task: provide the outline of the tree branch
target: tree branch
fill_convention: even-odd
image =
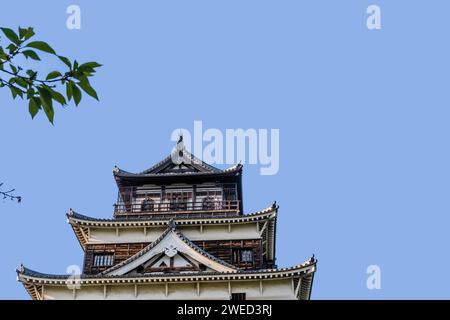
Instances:
[[[0,196],[2,196],[4,200],[5,199],[9,199],[13,201],[17,201],[19,204],[22,200],[22,198],[21,196],[17,196],[12,193],[16,190],[14,189],[9,189],[11,190],[4,191],[0,190]],[[0,183],[0,189],[3,185],[3,183]]]

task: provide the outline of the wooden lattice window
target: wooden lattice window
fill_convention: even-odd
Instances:
[[[237,264],[242,263],[253,263],[253,250],[249,249],[234,249],[232,253],[233,263]]]
[[[94,257],[93,262],[93,266],[96,267],[105,267],[112,266],[114,263],[114,255],[112,254],[95,254]]]

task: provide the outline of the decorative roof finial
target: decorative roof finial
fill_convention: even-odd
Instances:
[[[272,207],[274,210],[277,206],[277,201],[274,201],[272,205]]]
[[[168,228],[174,229],[176,228],[176,224],[174,219],[172,218],[171,218],[168,223]]]
[[[24,267],[23,263],[22,262],[19,268],[19,272],[21,273],[24,273],[25,268]]]
[[[177,144],[179,144],[179,143],[183,142],[183,135],[181,130],[180,129],[179,138]]]
[[[115,173],[118,173],[120,169],[119,168],[116,164],[113,169],[114,174]]]
[[[311,258],[309,260],[310,263],[312,263],[316,262],[315,255],[314,253]]]
[[[68,215],[72,216],[74,213],[73,209],[71,208],[69,208]]]

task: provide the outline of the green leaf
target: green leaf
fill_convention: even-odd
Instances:
[[[13,86],[11,86],[9,87],[12,94],[14,100],[17,96],[21,96],[19,97],[23,98],[23,92],[19,89]]]
[[[96,92],[90,85],[88,82],[82,81],[83,82],[78,82],[77,85],[81,88],[82,88],[84,92],[85,92],[89,95],[97,100],[99,100]]]
[[[14,44],[9,44],[6,48],[8,49],[10,54],[12,54],[17,48],[18,47]]]
[[[20,40],[18,36],[12,29],[6,28],[0,28],[7,38],[11,41],[17,45],[20,44]]]
[[[89,75],[96,72],[95,68],[101,67],[102,65],[96,62],[88,62],[83,64],[78,67],[78,71],[79,71],[85,74],[85,75]]]
[[[34,97],[35,93],[36,93],[34,89],[33,88],[29,88],[27,91],[27,99],[32,99],[30,98]]]
[[[58,71],[55,71],[51,72],[47,75],[46,80],[49,80],[54,79],[60,77],[62,77],[62,74]]]
[[[29,100],[29,112],[33,120],[40,109],[41,104],[40,100],[34,97],[31,97]]]
[[[24,36],[24,40],[28,40],[29,39],[35,35],[34,29],[31,27],[30,26],[27,30],[26,34]]]
[[[70,83],[72,88],[74,103],[75,101],[76,106],[78,106],[81,100],[82,96],[82,94],[80,90],[76,85],[75,83],[71,81]]]
[[[8,57],[8,55],[4,52],[3,47],[0,46],[0,59],[2,60],[6,60]]]
[[[45,42],[41,41],[34,41],[27,44],[26,47],[28,47],[40,50],[48,53],[55,54],[57,53]]]
[[[30,38],[35,34],[33,28],[29,27],[30,28],[23,28],[19,27],[19,33],[20,39],[27,40]]]
[[[96,62],[90,62],[83,64],[79,66],[78,70],[84,73],[85,74],[87,74],[87,72],[91,73],[95,73],[97,71],[94,69],[101,67],[102,67],[102,65]]]
[[[60,93],[54,90],[50,89],[49,90],[53,99],[60,103],[62,106],[67,105],[67,103],[65,97]]]
[[[26,71],[26,74],[32,79],[33,79],[37,76],[37,72],[30,69]]]
[[[89,81],[86,75],[81,72],[77,71],[78,72],[75,72],[71,75],[76,79],[80,81],[78,82],[84,82],[89,84]]]
[[[70,70],[72,67],[72,65],[69,59],[63,56],[58,56],[59,59],[69,67]]]
[[[26,51],[22,51],[22,53],[27,59],[30,58],[34,60],[39,60],[37,61],[41,60],[37,53],[35,51],[31,50],[24,50]]]
[[[82,66],[86,66],[92,68],[97,68],[102,66],[102,65],[96,62],[88,62],[83,64],[79,67],[81,68]]]
[[[19,35],[20,39],[23,39],[25,35],[26,34],[28,29],[23,28],[19,27],[18,30],[19,28]]]
[[[9,65],[11,70],[14,74],[17,74],[18,70],[17,69],[14,65],[11,64]]]
[[[53,124],[54,114],[54,112],[51,93],[46,88],[42,87],[38,87],[39,94],[39,98],[41,102],[44,111],[49,121]]]
[[[25,80],[19,77],[14,77],[13,79],[15,80],[13,81],[22,87],[25,88],[27,88],[28,84]]]
[[[71,82],[67,82],[66,85],[66,94],[69,101],[71,101],[71,100],[73,96],[73,91]]]
[[[92,68],[88,66],[80,65],[82,66],[79,66],[77,70],[80,72],[81,72],[85,75],[89,75],[96,72],[95,71],[93,68]]]

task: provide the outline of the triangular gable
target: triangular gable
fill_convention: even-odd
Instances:
[[[170,155],[160,162],[145,171],[141,172],[141,174],[153,174],[176,173],[186,172],[193,173],[197,172],[216,173],[223,171],[210,165],[206,163],[199,159],[189,152],[187,150],[183,142],[183,138],[181,135],[180,138]]]
[[[165,232],[154,242],[133,256],[121,263],[103,272],[104,275],[119,275],[160,272],[165,268],[171,269],[176,268],[186,272],[193,271],[237,272],[237,268],[209,254],[188,240],[176,227],[172,220]]]
[[[145,174],[157,174],[178,173],[182,173],[211,172],[215,172],[195,163],[191,159],[190,161],[188,156],[180,158],[175,159],[176,163],[175,163],[170,156],[164,163],[150,171],[145,171]]]

